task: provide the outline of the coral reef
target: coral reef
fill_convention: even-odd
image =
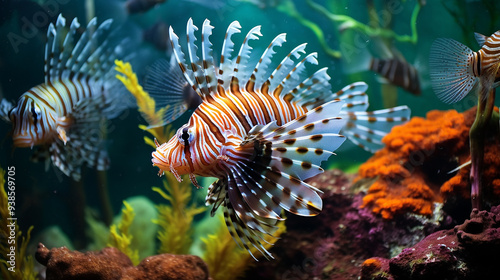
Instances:
[[[500,206],[492,207],[490,212],[474,209],[470,215],[470,219],[452,229],[435,232],[411,248],[404,249],[401,253],[392,259],[374,258],[366,260],[362,267],[362,279],[449,279],[496,279],[498,275],[497,254],[500,249]]]
[[[251,269],[243,279],[355,279],[359,276],[361,264],[368,258],[375,256],[388,258],[397,254],[405,247],[412,246],[422,239],[425,235],[434,231],[437,226],[435,222],[413,216],[399,217],[393,220],[386,220],[376,215],[369,209],[358,208],[362,203],[363,193],[355,193],[351,186],[354,175],[347,175],[338,170],[329,170],[311,179],[307,182],[323,190],[323,210],[319,215],[313,218],[307,218],[291,216],[286,219],[287,231],[270,251],[276,257],[275,261],[259,263],[258,269]]]
[[[362,207],[368,207],[388,220],[400,214],[413,213],[428,216],[432,214],[433,204],[445,200],[453,201],[452,197],[467,198],[471,195],[468,181],[469,167],[465,166],[456,174],[447,174],[451,171],[469,160],[469,129],[475,117],[475,107],[463,113],[459,113],[454,110],[444,112],[438,111],[428,111],[426,118],[414,117],[408,123],[393,129],[383,140],[387,147],[378,152],[364,164],[360,166],[357,185],[371,184],[363,201]],[[498,145],[494,129],[488,139],[485,157],[485,165],[486,169],[484,181],[491,184],[495,185],[495,174],[498,163]]]
[[[143,260],[139,265],[134,267],[130,259],[116,248],[105,248],[98,252],[89,252],[83,253],[76,251],[71,251],[64,247],[50,249],[46,248],[43,244],[39,244],[37,252],[35,256],[38,262],[47,267],[46,274],[46,280],[69,279],[89,279],[112,280],[124,279],[131,280],[147,279],[152,280],[158,279],[167,280],[181,279],[190,280],[203,280],[208,279],[208,269],[205,263],[199,257],[188,255],[181,255],[163,254],[149,257]]]

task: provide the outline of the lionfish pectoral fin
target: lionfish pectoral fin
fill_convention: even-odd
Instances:
[[[5,99],[1,99],[0,104],[0,118],[6,122],[10,122],[9,113],[10,110],[15,107],[15,105],[9,101]]]
[[[81,167],[85,162],[88,167],[94,167],[100,171],[106,170],[109,166],[109,159],[103,143],[105,136],[105,124],[104,119],[101,113],[105,105],[101,97],[80,99],[74,107],[73,111],[69,116],[58,119],[58,131],[59,137],[54,141],[49,150],[52,161],[63,173],[78,181],[80,178]]]
[[[180,68],[174,60],[169,63],[167,60],[162,59],[157,61],[151,66],[146,75],[144,88],[155,101],[155,103],[157,110],[164,108],[166,108],[164,115],[161,119],[153,118],[147,114],[141,113],[143,117],[148,123],[150,127],[156,127],[163,126],[175,120],[188,110],[190,104],[201,98],[196,94],[187,94],[192,91],[193,91],[184,77]]]
[[[57,127],[57,131],[59,136],[59,139],[62,140],[65,145],[66,145],[66,144],[68,140],[67,134],[65,129],[61,127]]]
[[[473,58],[474,54],[472,50],[466,46],[454,40],[445,38],[439,38],[432,44],[429,59],[429,64],[432,86],[435,93],[440,100],[446,103],[451,104],[462,100],[472,89],[476,84],[478,79],[472,71],[473,67]]]

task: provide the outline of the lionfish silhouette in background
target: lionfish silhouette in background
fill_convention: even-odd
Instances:
[[[77,30],[80,26],[76,18],[72,21],[68,31],[64,16],[60,14],[55,25],[51,23],[48,29],[45,53],[45,82],[34,87],[22,94],[15,106],[4,99],[1,103],[1,117],[13,125],[12,135],[14,147],[39,147],[37,153],[49,160],[65,174],[76,180],[80,179],[81,167],[84,163],[99,170],[108,169],[109,162],[106,151],[103,146],[101,132],[105,120],[115,117],[129,105],[123,88],[114,76],[113,61],[124,55],[124,48],[127,43],[126,39],[115,44],[110,31],[112,20],[108,19],[98,26],[95,18],[89,22],[87,28],[78,39]]]
[[[315,216],[322,210],[321,191],[303,181],[322,172],[321,162],[329,158],[345,139],[339,132],[348,120],[344,132],[367,147],[377,147],[371,137],[383,133],[395,123],[404,122],[408,117],[409,111],[406,106],[375,112],[365,112],[368,105],[365,92],[367,85],[363,82],[354,83],[335,93],[331,92],[327,68],[322,68],[309,77],[304,79],[307,64],[317,64],[316,53],[305,54],[306,44],[299,45],[290,52],[272,72],[270,67],[276,47],[280,47],[285,41],[285,34],[280,34],[271,42],[254,67],[250,66],[252,51],[249,42],[260,38],[260,26],[253,27],[244,39],[236,57],[232,57],[235,45],[231,39],[234,34],[240,32],[240,25],[236,20],[229,25],[222,48],[220,64],[216,66],[209,37],[213,29],[208,19],[203,22],[201,45],[202,60],[197,55],[196,39],[194,33],[198,29],[190,19],[187,24],[187,46],[190,63],[187,63],[176,34],[170,29],[170,37],[175,58],[187,82],[201,98],[201,102],[193,113],[188,123],[179,128],[175,136],[166,143],[157,146],[157,150],[152,153],[152,164],[160,168],[159,175],[170,171],[180,181],[180,175],[188,174],[194,185],[199,187],[194,175],[219,178],[209,188],[206,200],[207,205],[213,205],[211,215],[222,205],[226,224],[235,241],[248,250],[253,246],[266,257],[273,257],[262,245],[263,234],[273,234],[277,220],[283,220],[281,209],[302,216]],[[171,79],[159,75],[157,89],[164,83],[167,95],[176,100],[181,113],[187,108],[183,82],[172,83]],[[170,114],[165,122],[176,118]]]
[[[429,62],[431,79],[433,89],[440,100],[449,104],[455,103],[463,99],[472,89],[476,87],[478,80],[482,84],[481,88],[484,92],[483,96],[488,96],[490,90],[497,87],[500,83],[500,31],[497,31],[489,37],[475,32],[475,39],[481,47],[480,51],[474,52],[466,46],[452,39],[446,38],[440,38],[434,41],[431,47]]]

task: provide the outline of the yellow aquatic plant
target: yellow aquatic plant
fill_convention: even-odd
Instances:
[[[11,194],[8,195],[5,189],[5,185],[6,181],[5,176],[6,171],[0,167],[0,235],[2,238],[0,242],[0,265],[1,279],[10,280],[33,280],[37,279],[37,274],[34,269],[34,263],[33,256],[26,254],[28,244],[33,226],[28,229],[26,236],[23,236],[22,232],[19,228],[16,220],[10,220],[15,218],[15,204],[9,204],[9,197]],[[9,180],[8,188],[15,188],[15,180]],[[10,262],[12,255],[13,254],[14,262]],[[12,226],[11,221],[14,225]]]
[[[153,191],[158,193],[169,202],[169,205],[161,204],[157,206],[159,213],[159,218],[153,222],[159,225],[160,229],[158,233],[158,237],[160,244],[159,253],[183,254],[187,254],[192,244],[193,225],[193,220],[194,216],[205,211],[206,207],[198,207],[191,203],[192,192],[193,188],[189,180],[185,180],[178,182],[172,174],[166,173],[163,182],[165,191],[157,187],[153,187]]]
[[[240,248],[230,235],[222,215],[216,215],[219,221],[219,225],[216,233],[208,235],[208,237],[202,239],[206,249],[202,257],[209,269],[211,277],[215,280],[234,280],[244,275],[245,270],[253,264],[255,264],[249,252],[244,249]],[[261,242],[267,251],[279,238],[286,230],[285,222],[278,222],[278,228],[273,236],[265,235],[264,239],[269,243]],[[253,255],[258,257],[260,254],[255,247],[251,246],[251,251]]]
[[[134,209],[125,201],[123,201],[124,206],[122,209],[122,217],[118,225],[114,224],[110,226],[110,234],[109,241],[107,245],[118,249],[129,257],[134,265],[136,265],[140,262],[138,251],[131,248],[131,244],[133,236],[129,233],[129,229],[133,221],[135,216]]]
[[[139,83],[137,76],[134,72],[130,63],[119,60],[115,60],[115,70],[121,74],[117,74],[116,78],[120,80],[131,94],[135,97],[139,112],[144,118],[148,122],[148,126],[144,125],[139,125],[139,128],[148,132],[161,143],[168,141],[171,135],[170,126],[162,126],[164,115],[170,106],[168,105],[160,109],[156,110],[156,102],[143,88]],[[156,149],[154,142],[151,138],[144,137],[145,142]]]

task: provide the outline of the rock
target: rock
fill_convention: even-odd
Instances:
[[[134,267],[130,259],[116,248],[106,248],[97,252],[89,252],[83,253],[76,251],[71,251],[64,247],[49,249],[40,243],[37,251],[35,257],[38,262],[47,267],[46,274],[46,280],[76,280],[80,279],[90,280],[94,279],[105,280],[137,280],[141,279],[158,280],[208,280],[208,268],[200,257],[189,255],[180,255],[164,254],[152,256],[144,259],[138,266]]]
[[[397,256],[389,260],[377,260],[381,263],[389,261],[389,266],[377,266],[371,265],[374,261],[364,261],[361,279],[405,279],[412,280],[423,279],[430,280],[434,279],[439,280],[492,279],[498,279],[498,264],[497,255],[500,250],[500,206],[496,206],[489,211],[483,211],[473,210],[468,220],[452,229],[438,231],[428,236],[413,247],[405,249]],[[384,275],[388,278],[374,278],[373,275]]]

